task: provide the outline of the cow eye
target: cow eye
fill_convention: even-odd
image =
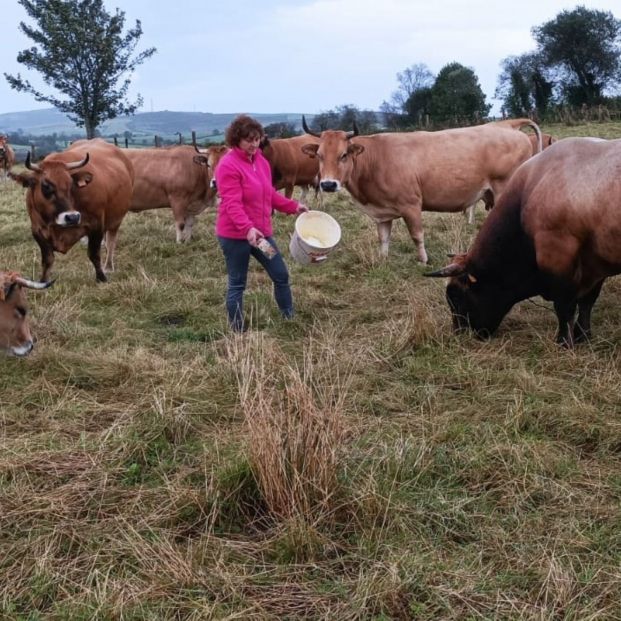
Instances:
[[[346,152],[342,154],[339,159],[342,161],[346,160],[348,153]]]
[[[55,189],[53,185],[48,182],[44,180],[41,183],[41,190],[45,198],[49,199],[54,193]]]
[[[21,317],[25,317],[27,313],[27,309],[21,306],[17,306],[15,309],[16,313]]]

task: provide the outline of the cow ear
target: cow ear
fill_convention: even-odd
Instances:
[[[319,146],[318,144],[314,144],[310,143],[312,144],[307,144],[301,147],[301,151],[307,155],[312,158],[316,157]]]
[[[23,173],[16,174],[9,171],[8,175],[12,180],[26,188],[33,188],[36,183],[36,179],[35,179],[34,175]]]
[[[364,146],[354,143],[350,143],[347,150],[350,155],[356,156],[360,155],[364,150]]]
[[[259,145],[262,150],[271,144],[268,136],[264,136],[261,140]]]
[[[93,177],[91,173],[83,171],[82,171],[71,174],[74,184],[79,188],[85,187],[87,185],[92,181]]]
[[[194,164],[195,163],[199,165],[204,166],[205,166],[209,167],[208,160],[208,158],[202,155],[197,155],[193,157]]]

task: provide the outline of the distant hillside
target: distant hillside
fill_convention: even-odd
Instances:
[[[105,123],[100,127],[101,135],[110,136],[117,134],[121,136],[127,130],[137,136],[146,136],[151,137],[156,134],[164,138],[173,138],[178,131],[187,136],[194,130],[200,138],[220,135],[238,113],[216,114],[212,113],[192,112],[161,111],[139,113],[133,116],[116,118]],[[0,132],[18,132],[34,135],[57,134],[83,134],[84,130],[71,123],[66,116],[55,109],[48,109],[0,114]],[[275,123],[289,123],[300,129],[302,113],[277,113],[271,114],[249,113],[264,125]],[[311,120],[315,115],[307,114],[307,119]]]

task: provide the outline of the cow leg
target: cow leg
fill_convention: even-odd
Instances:
[[[192,215],[187,215],[185,219],[184,229],[183,234],[183,241],[190,241],[192,237],[193,226],[196,218]]]
[[[103,231],[99,230],[93,230],[88,235],[88,256],[95,269],[96,275],[96,280],[99,282],[107,282],[107,279],[101,265],[101,244],[103,237]]]
[[[573,329],[574,342],[578,343],[590,340],[592,335],[591,326],[591,312],[594,305],[600,294],[604,280],[600,281],[590,292],[578,299],[578,317]]]
[[[42,269],[41,281],[47,282],[49,280],[51,271],[55,260],[55,257],[53,249],[50,243],[46,240],[38,235],[33,233],[33,237],[39,246],[41,251]]]
[[[472,225],[474,223],[475,203],[466,208],[463,213],[464,217],[466,217],[468,225]]]
[[[118,226],[117,228],[111,229],[106,232],[106,262],[104,268],[105,272],[115,272],[114,259],[114,255],[116,247],[118,234]]]
[[[301,186],[301,192],[299,202],[304,203],[306,203],[306,198],[309,190],[309,186],[307,185],[303,185],[305,186]]]
[[[377,228],[378,236],[380,244],[380,254],[384,257],[388,257],[388,251],[390,242],[392,225],[392,220],[381,222],[377,222]]]
[[[569,349],[573,348],[574,344],[574,322],[577,304],[576,298],[569,300],[560,300],[554,301],[554,308],[557,316],[558,324],[558,331],[556,341],[560,344]]]
[[[169,202],[171,206],[176,228],[176,242],[179,243],[186,241],[185,229],[187,209],[187,201],[176,199],[169,197]]]
[[[424,264],[428,263],[428,257],[424,245],[424,237],[422,223],[422,213],[420,209],[415,210],[410,210],[407,214],[403,216],[409,231],[411,237],[417,248],[417,255],[418,261]]]

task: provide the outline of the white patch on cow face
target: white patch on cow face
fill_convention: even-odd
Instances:
[[[326,192],[338,192],[341,188],[341,184],[339,180],[329,178],[325,178],[320,181],[320,187],[321,191]]]
[[[10,353],[17,357],[23,357],[28,355],[32,351],[34,346],[32,341],[27,341],[24,345],[20,346],[14,346],[10,348]]]
[[[81,221],[81,214],[76,211],[66,211],[61,213],[57,216],[55,221],[57,225],[64,227],[68,227],[75,226],[79,225]]]

